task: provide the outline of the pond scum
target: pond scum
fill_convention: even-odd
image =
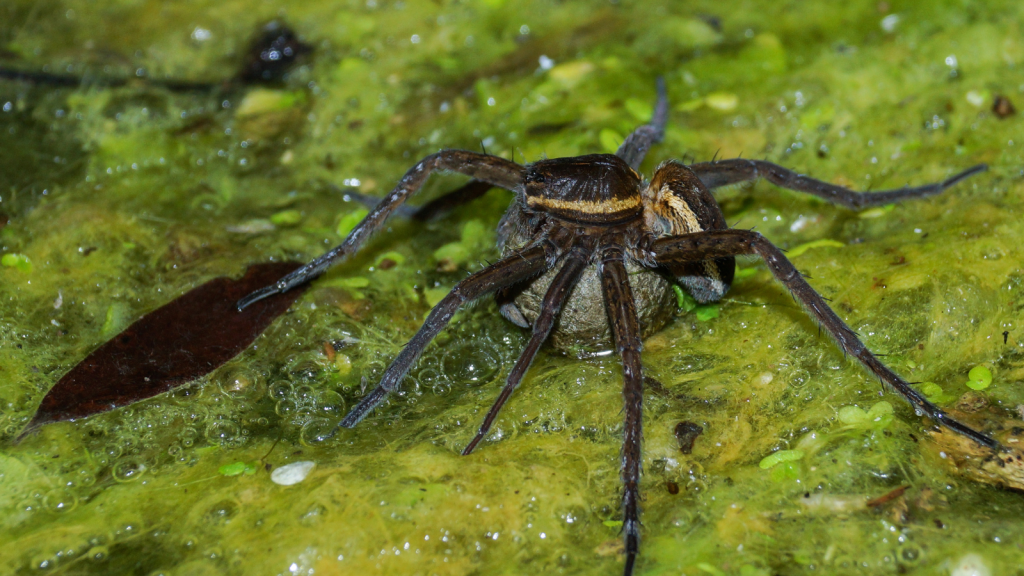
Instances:
[[[632,127],[649,118],[656,76],[665,75],[672,104],[669,132],[641,168],[646,175],[667,158],[760,157],[857,190],[933,182],[981,161],[992,169],[937,198],[854,214],[760,182],[718,194],[730,225],[755,228],[789,252],[811,283],[888,364],[946,407],[980,399],[1002,418],[1020,419],[1024,400],[1022,119],[992,111],[997,96],[1024,105],[1024,7],[1018,2],[632,2],[254,2],[227,0],[182,3],[8,0],[0,8],[0,64],[20,69],[64,71],[94,79],[75,89],[0,81],[0,542],[3,574],[613,574],[621,571],[618,460],[621,429],[621,370],[615,356],[580,359],[542,353],[487,439],[471,457],[460,457],[526,338],[487,301],[463,311],[413,370],[402,393],[356,428],[324,440],[324,434],[378,377],[430,308],[458,280],[497,256],[492,232],[511,195],[498,190],[432,224],[396,221],[361,256],[324,277],[242,355],[193,386],[84,421],[54,424],[12,447],[48,388],[91,350],[142,315],[206,280],[270,259],[308,260],[338,242],[361,207],[345,199],[345,188],[381,196],[415,160],[442,147],[481,149],[520,161],[614,150]],[[696,308],[684,297],[675,321],[645,343],[644,367],[663,386],[648,390],[645,417],[643,542],[638,574],[1023,574],[1024,497],[952,471],[921,418],[836,351],[757,261],[743,259],[734,290],[716,307]],[[108,89],[102,75],[214,80],[232,75],[240,49],[260,24],[284,18],[316,51],[279,87],[176,94],[144,81]],[[274,484],[269,470],[295,462],[315,462],[296,486]],[[684,419],[704,427],[690,454],[682,454],[672,431]],[[422,195],[425,200],[464,181],[442,176]]]

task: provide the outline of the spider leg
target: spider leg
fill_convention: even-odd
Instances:
[[[657,80],[657,99],[654,111],[650,123],[638,127],[623,141],[615,155],[622,159],[633,169],[638,169],[650,147],[663,139],[668,118],[668,105],[667,92],[664,79],[660,76]]]
[[[549,246],[538,245],[507,257],[471,275],[457,284],[432,310],[424,323],[387,369],[377,387],[354,407],[338,426],[349,428],[354,427],[390,393],[398,389],[401,381],[426,347],[447,324],[461,305],[506,285],[541,274],[548,266]]]
[[[937,406],[928,401],[906,381],[892,371],[867,349],[857,336],[829,307],[824,300],[807,282],[781,251],[760,234],[752,231],[727,229],[664,238],[654,241],[651,249],[658,263],[698,261],[712,258],[747,254],[760,256],[773,274],[826,332],[830,334],[844,353],[853,356],[866,368],[922,412],[938,424],[963,435],[983,446],[995,449],[1000,446],[996,440],[953,419]]]
[[[624,486],[623,497],[623,530],[625,542],[626,562],[624,572],[625,576],[631,576],[639,547],[639,484],[641,469],[642,416],[643,379],[641,360],[641,335],[636,307],[624,262],[622,248],[609,246],[602,254],[600,276],[609,319],[616,348],[622,359],[624,384],[623,392],[624,406],[624,436],[621,457],[621,478]]]
[[[988,169],[987,165],[983,164],[976,165],[941,182],[917,187],[907,187],[870,193],[859,192],[811,178],[772,163],[764,161],[740,159],[730,159],[714,162],[706,162],[689,165],[689,167],[709,189],[715,188],[763,178],[780,187],[817,196],[831,203],[855,210],[884,205],[904,200],[924,198],[938,194],[967,178]]]
[[[590,260],[590,251],[578,246],[569,252],[562,267],[549,286],[542,302],[539,314],[533,324],[533,332],[530,340],[510,372],[505,385],[480,427],[478,433],[463,451],[462,455],[469,455],[488,432],[501,409],[517,387],[526,373],[539,349],[549,335],[564,303],[573,289]]]
[[[360,248],[374,232],[380,229],[391,213],[421,187],[431,173],[438,170],[449,170],[459,172],[500,187],[515,190],[521,185],[524,171],[523,167],[513,162],[495,156],[460,150],[445,150],[424,158],[407,172],[392,191],[353,229],[344,242],[323,255],[284,277],[272,285],[254,292],[239,301],[238,306],[240,310],[253,303],[274,294],[283,292],[317,277],[333,264],[343,260]]]
[[[400,205],[394,210],[393,214],[423,222],[435,220],[446,215],[456,208],[462,205],[482,196],[495,186],[491,183],[475,179],[419,207]],[[361,193],[355,190],[343,189],[332,185],[331,187],[337,191],[343,193],[353,200],[371,209],[375,208],[381,202],[382,198]]]

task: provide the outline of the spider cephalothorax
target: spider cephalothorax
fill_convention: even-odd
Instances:
[[[670,161],[659,166],[648,183],[636,171],[650,145],[661,139],[667,118],[667,100],[662,83],[652,123],[637,128],[615,153],[543,160],[524,167],[499,157],[449,149],[430,156],[415,165],[338,247],[268,287],[241,300],[240,307],[311,280],[358,249],[435,170],[457,171],[476,180],[423,208],[413,216],[443,212],[445,206],[471,200],[496,185],[517,195],[497,231],[504,258],[461,281],[431,312],[426,321],[384,373],[380,382],[338,425],[353,428],[397,387],[418,357],[464,302],[495,292],[504,317],[533,332],[523,352],[509,372],[505,385],[464,454],[469,454],[486,435],[501,408],[519,384],[542,344],[548,341],[560,348],[612,345],[623,361],[624,435],[622,454],[623,514],[627,576],[632,573],[639,547],[639,495],[643,376],[640,355],[643,336],[661,327],[672,315],[672,282],[677,282],[701,303],[720,299],[731,286],[737,255],[757,255],[839,347],[934,421],[993,449],[999,443],[949,417],[882,363],[860,341],[778,249],[757,232],[729,229],[709,189],[759,178],[854,209],[936,194],[986,167],[979,165],[937,184],[866,194],[814,180],[766,162],[736,159],[690,165]]]

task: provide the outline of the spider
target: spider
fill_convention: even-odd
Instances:
[[[988,167],[976,165],[940,183],[865,194],[806,177],[766,161],[731,159],[686,165],[675,161],[662,162],[648,182],[636,171],[650,146],[662,140],[669,112],[665,82],[659,78],[653,119],[630,134],[615,154],[597,154],[541,160],[524,166],[489,154],[445,149],[416,163],[340,245],[273,284],[240,300],[239,309],[270,295],[280,293],[316,278],[332,265],[355,253],[401,206],[436,170],[454,171],[474,178],[468,185],[422,207],[417,216],[472,199],[495,185],[516,195],[497,232],[504,257],[461,281],[433,308],[425,322],[382,375],[379,385],[356,405],[338,426],[353,428],[394,391],[429,343],[447,324],[462,304],[495,292],[501,313],[510,321],[533,332],[477,433],[461,453],[468,456],[486,435],[500,411],[520,383],[541,346],[549,339],[559,349],[574,343],[613,344],[623,367],[624,435],[621,454],[622,508],[626,576],[632,575],[639,549],[643,373],[641,357],[642,338],[660,328],[673,313],[673,282],[680,284],[701,304],[722,299],[733,281],[736,255],[756,255],[841,349],[935,422],[994,450],[1000,446],[995,440],[949,417],[874,356],[776,246],[757,232],[730,228],[709,190],[761,178],[788,189],[808,193],[853,210],[935,195]]]

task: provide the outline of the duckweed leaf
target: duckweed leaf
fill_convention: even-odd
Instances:
[[[966,386],[974,390],[982,390],[990,386],[992,381],[992,375],[990,370],[986,366],[980,365],[971,369],[968,375],[970,380],[966,383]]]
[[[759,464],[760,469],[769,469],[781,463],[796,461],[802,459],[804,456],[804,452],[800,450],[779,450],[762,459]]]
[[[813,241],[801,244],[787,251],[787,257],[791,259],[795,258],[801,255],[811,249],[826,247],[832,247],[841,248],[846,245],[841,242],[830,239],[821,239],[819,240]]]
[[[12,267],[17,269],[22,272],[27,273],[31,272],[32,266],[31,262],[28,257],[22,254],[15,254],[4,254],[0,259],[0,265],[7,267]]]
[[[44,398],[37,412],[18,440],[48,423],[82,418],[132,404],[181,386],[214,370],[244,350],[303,293],[304,286],[258,301],[239,313],[235,306],[239,299],[257,289],[267,286],[299,267],[298,262],[256,264],[250,267],[241,279],[215,278],[146,315],[98,348],[62,377]]]
[[[340,220],[336,230],[339,236],[343,237],[347,237],[350,232],[369,214],[369,211],[365,209],[359,208],[343,216]]]
[[[228,476],[235,476],[243,474],[246,470],[246,463],[240,461],[220,466],[218,471],[221,475]]]

